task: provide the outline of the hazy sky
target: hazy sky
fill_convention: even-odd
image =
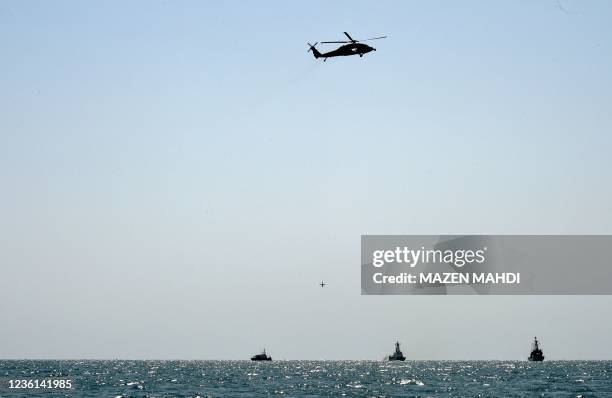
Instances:
[[[272,357],[292,359],[379,359],[390,353],[397,338],[410,359],[526,359],[533,336],[540,336],[547,359],[612,358],[610,297],[360,296],[360,234],[612,234],[612,134],[612,1],[526,1],[399,2],[154,2],[0,1],[0,342],[0,358],[134,358],[245,359],[265,345]],[[357,38],[390,35],[371,44],[379,51],[359,57],[315,61],[305,42],[342,39],[344,29]]]

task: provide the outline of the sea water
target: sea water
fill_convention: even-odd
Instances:
[[[514,361],[416,361],[396,362],[374,361],[284,361],[262,362],[240,361],[143,361],[121,360],[99,361],[62,361],[0,360],[0,397],[258,397],[262,396],[313,397],[583,397],[612,397],[612,361],[550,361],[540,362]],[[71,380],[71,389],[35,388],[23,389],[9,388],[10,380],[50,380]]]

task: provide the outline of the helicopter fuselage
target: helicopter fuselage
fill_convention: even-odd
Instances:
[[[349,43],[341,46],[335,50],[330,51],[325,53],[321,53],[320,57],[326,58],[330,57],[343,56],[359,55],[362,56],[367,53],[372,51],[376,51],[376,49],[368,45],[361,43]]]

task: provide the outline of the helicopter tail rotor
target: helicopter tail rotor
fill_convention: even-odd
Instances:
[[[315,58],[317,58],[321,57],[321,53],[314,47],[319,43],[317,42],[316,41],[314,45],[307,43],[309,46],[309,48],[307,52],[312,51]]]

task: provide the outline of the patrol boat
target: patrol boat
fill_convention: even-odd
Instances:
[[[529,357],[528,358],[529,361],[543,361],[544,359],[543,351],[539,348],[539,343],[536,336],[535,336],[534,340],[534,344],[531,352]]]
[[[389,355],[388,360],[391,361],[403,361],[406,359],[400,349],[400,344],[401,343],[397,342],[395,344],[395,352],[391,355]]]
[[[267,355],[265,349],[264,349],[262,353],[252,356],[251,359],[253,361],[272,361],[272,357]]]

